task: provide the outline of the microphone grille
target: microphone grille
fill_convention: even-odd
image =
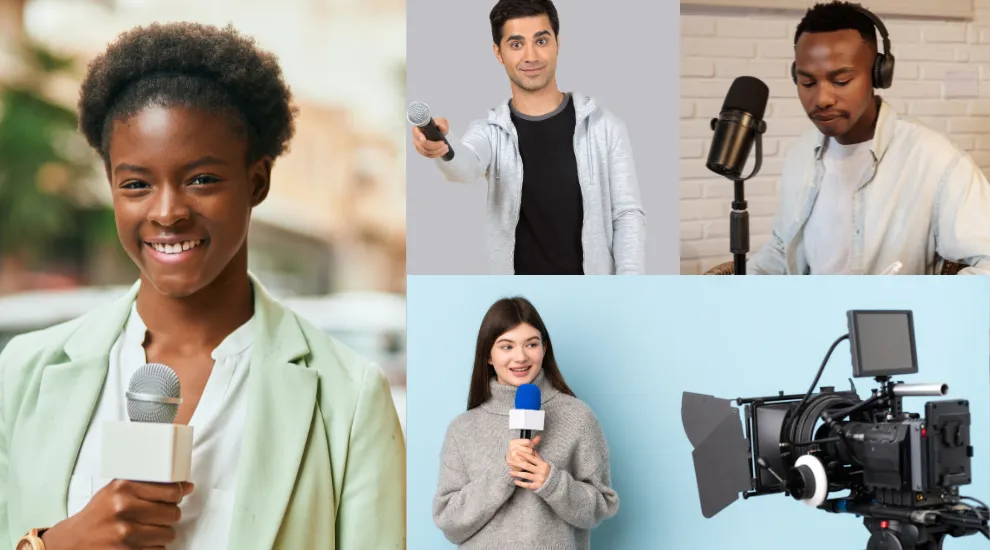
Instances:
[[[150,363],[144,365],[137,370],[131,378],[127,394],[127,410],[129,419],[133,422],[162,423],[172,423],[177,415],[181,392],[179,380],[175,372],[166,365],[158,363]]]
[[[533,384],[523,384],[516,389],[514,409],[537,410],[541,410],[541,392],[539,387]]]
[[[762,80],[749,76],[743,76],[735,79],[731,85],[723,104],[722,110],[740,110],[748,113],[758,120],[762,120],[765,113],[769,97],[769,88]]]
[[[430,120],[431,114],[428,105],[420,101],[412,101],[407,108],[407,120],[412,124],[418,126],[423,126]]]

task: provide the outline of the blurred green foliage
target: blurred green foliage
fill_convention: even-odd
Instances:
[[[30,76],[0,89],[0,256],[14,256],[38,268],[50,260],[68,260],[81,265],[93,249],[116,238],[112,209],[105,205],[84,205],[78,200],[80,187],[95,176],[93,156],[79,154],[81,136],[77,132],[77,116],[73,110],[45,97],[42,89],[51,78],[72,70],[75,65],[74,59],[59,57],[37,45],[28,45],[23,49]]]

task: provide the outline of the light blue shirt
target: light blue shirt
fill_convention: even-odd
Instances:
[[[990,274],[990,183],[969,155],[950,141],[946,136],[912,119],[898,115],[887,102],[882,100],[871,150],[874,162],[853,194],[852,211],[853,228],[848,267],[848,274],[881,274],[900,262],[900,274],[911,275],[939,273],[943,259],[968,266],[959,274]],[[800,136],[788,149],[782,171],[780,204],[774,220],[770,239],[747,263],[747,274],[811,274],[804,243],[804,231],[824,178],[823,152],[826,139],[816,128]]]

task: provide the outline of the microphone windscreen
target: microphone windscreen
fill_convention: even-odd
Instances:
[[[181,392],[179,380],[175,372],[167,366],[159,363],[148,363],[139,368],[130,379],[127,395],[127,410],[129,419],[133,422],[160,423],[172,424],[177,414]]]
[[[412,101],[407,108],[407,119],[412,125],[421,126],[427,124],[431,117],[431,113],[428,105],[420,101]]]
[[[515,396],[515,409],[534,410],[541,410],[541,393],[539,387],[533,384],[523,384],[518,387]]]
[[[748,113],[758,120],[762,120],[765,113],[769,95],[769,88],[764,82],[757,78],[749,76],[743,76],[735,79],[730,87],[723,104],[722,111],[731,110],[740,110]]]

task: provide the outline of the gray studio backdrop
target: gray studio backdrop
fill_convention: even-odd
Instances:
[[[561,32],[556,82],[562,91],[587,94],[626,123],[633,147],[647,227],[646,265],[648,274],[679,274],[679,2],[628,0],[593,2],[585,0],[556,0]],[[492,40],[488,16],[495,0],[407,0],[407,99],[426,102],[434,115],[448,118],[454,131],[462,134],[473,120],[486,118],[488,111],[511,96],[508,78],[492,52]],[[410,130],[407,124],[407,273],[412,274],[487,274],[485,236],[486,180],[465,184],[447,182],[431,160],[417,154],[412,144]]]

